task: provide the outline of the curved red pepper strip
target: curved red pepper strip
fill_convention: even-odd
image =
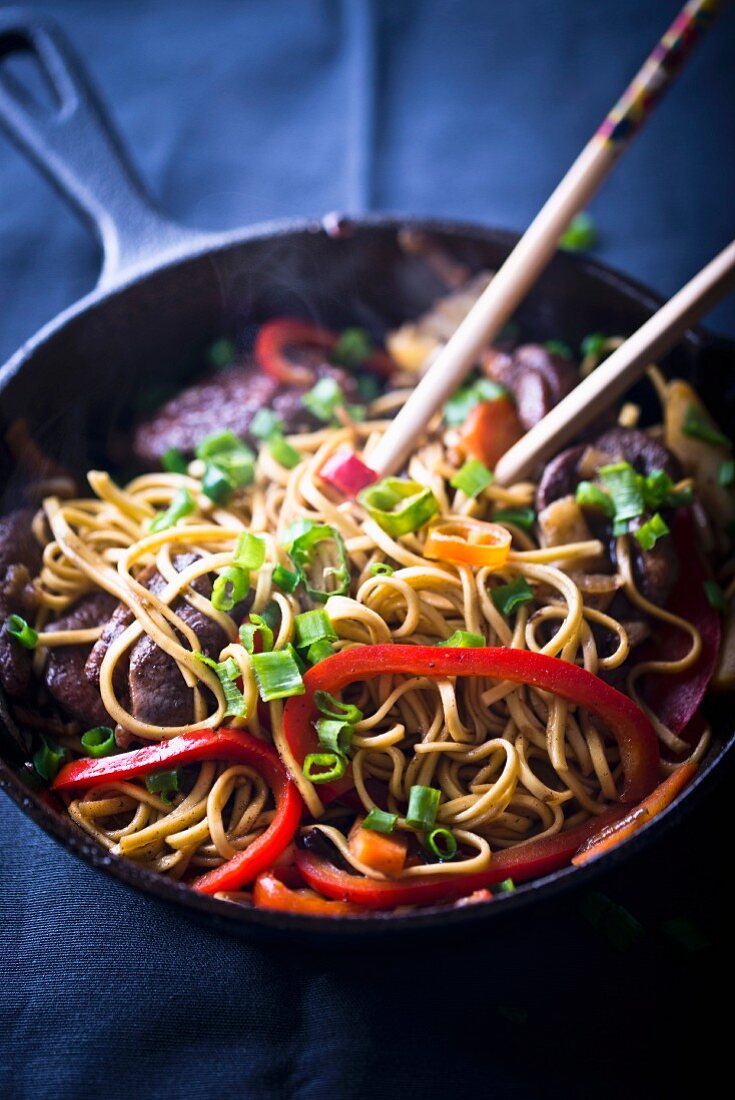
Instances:
[[[226,759],[250,765],[263,775],[274,794],[276,813],[270,825],[248,848],[220,866],[195,879],[191,884],[198,891],[211,894],[221,891],[238,890],[274,862],[291,841],[300,823],[303,804],[297,789],[273,748],[246,732],[234,729],[192,731],[152,745],[116,756],[75,761],[64,766],[53,781],[52,789],[62,792],[75,793],[105,782],[141,777],[159,769],[190,764],[201,760]]]
[[[716,668],[720,646],[721,626],[719,613],[710,605],[703,584],[711,575],[703,562],[691,515],[687,510],[681,509],[677,512],[672,535],[680,564],[685,575],[675,587],[667,604],[667,610],[692,624],[699,630],[702,640],[702,653],[692,669],[677,675],[650,673],[642,679],[642,697],[662,722],[677,735],[683,731],[698,710]],[[641,650],[640,659],[677,660],[686,655],[691,645],[689,635],[682,630],[661,623],[657,628],[655,640]]]
[[[303,881],[293,868],[273,868],[262,872],[255,881],[253,892],[253,903],[258,908],[320,916],[358,915],[366,910],[348,902],[324,899],[298,889],[299,885],[303,886]]]
[[[521,882],[540,877],[568,864],[574,854],[591,834],[600,830],[601,825],[610,824],[626,812],[618,806],[587,822],[572,829],[494,853],[491,864],[483,871],[459,875],[419,876],[402,880],[378,880],[347,872],[336,867],[325,859],[307,850],[297,849],[295,859],[298,870],[310,886],[329,898],[348,902],[370,909],[389,909],[403,905],[428,905],[455,900],[508,878]]]
[[[313,386],[317,380],[314,372],[310,368],[293,363],[287,353],[287,348],[310,348],[322,351],[329,356],[339,341],[338,333],[316,326],[307,321],[297,318],[284,317],[272,319],[261,326],[256,337],[254,349],[256,359],[263,372],[285,384],[302,387]],[[396,367],[385,352],[377,350],[365,360],[359,366],[384,377],[389,377]]]
[[[316,716],[314,694],[318,689],[333,693],[350,683],[374,678],[387,673],[431,676],[435,678],[450,676],[480,676],[528,684],[584,707],[603,721],[618,744],[624,777],[620,801],[637,802],[656,786],[660,757],[657,737],[649,719],[634,702],[589,672],[568,662],[529,651],[495,647],[463,648],[386,644],[351,647],[321,661],[304,674],[305,695],[289,698],[284,711],[284,732],[291,751],[298,762],[302,764],[306,754],[319,750],[313,723]],[[331,800],[349,786],[344,778],[339,784],[326,784],[317,788]]]

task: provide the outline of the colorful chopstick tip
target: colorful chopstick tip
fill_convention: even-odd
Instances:
[[[342,447],[328,458],[319,471],[319,476],[325,481],[346,496],[351,498],[357,495],[360,491],[378,480],[379,475],[365,463],[349,447]]]

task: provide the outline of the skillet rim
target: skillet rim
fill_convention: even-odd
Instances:
[[[589,883],[600,874],[635,856],[670,830],[715,781],[735,750],[735,731],[670,807],[622,844],[580,868],[569,866],[525,884],[515,893],[484,903],[448,908],[435,906],[404,914],[377,913],[364,917],[319,917],[242,907],[204,895],[107,853],[71,821],[48,808],[0,755],[0,786],[28,817],[73,855],[131,888],[148,894],[170,906],[183,907],[193,918],[206,919],[211,928],[244,938],[279,938],[285,933],[300,939],[317,938],[322,943],[360,943],[369,939],[398,940],[412,933],[477,926],[510,915]],[[35,354],[69,323],[148,280],[188,262],[216,256],[250,242],[325,233],[325,218],[291,218],[263,222],[212,236],[146,261],[113,285],[93,289],[38,330],[0,368],[0,392]],[[408,226],[438,236],[449,234],[497,244],[510,250],[521,235],[509,230],[452,219],[384,213],[344,219],[357,234],[363,229],[393,232]],[[659,294],[615,268],[587,256],[570,255],[568,259],[586,275],[635,300],[647,310],[653,311],[665,301]],[[735,341],[693,327],[682,339],[700,352],[720,341],[735,348]]]

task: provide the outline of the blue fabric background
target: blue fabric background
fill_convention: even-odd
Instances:
[[[602,881],[601,888],[633,911],[646,930],[639,945],[622,954],[584,920],[575,898],[528,922],[472,940],[361,954],[246,945],[208,932],[76,862],[4,800],[0,808],[0,1096],[67,1099],[97,1091],[106,1098],[241,1095],[251,1100],[479,1095],[496,1097],[662,1095],[671,1075],[681,1088],[688,1066],[717,1054],[708,994],[733,957],[720,896],[726,879],[712,839],[721,823],[714,796],[662,847]],[[154,196],[175,218],[218,229],[275,216],[380,209],[451,215],[520,229],[525,225],[677,10],[677,0],[590,2],[579,0],[383,0],[156,0],[61,0],[44,6],[61,21],[88,64]],[[711,34],[592,207],[602,235],[599,255],[663,292],[672,292],[733,235],[735,15],[731,12]],[[47,186],[4,140],[0,146],[0,361],[47,319],[92,286],[98,265],[94,244]],[[694,919],[710,946],[687,956],[674,949],[663,925],[683,913]],[[733,301],[714,315],[715,326],[735,334]]]

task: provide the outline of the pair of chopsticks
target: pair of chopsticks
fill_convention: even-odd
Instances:
[[[413,392],[372,453],[369,466],[381,476],[398,470],[431,419],[477,361],[481,351],[493,340],[555,254],[559,239],[577,213],[586,206],[658,99],[673,80],[691,50],[724,4],[719,0],[689,0],[624,93],[563,178]],[[670,350],[693,322],[700,318],[735,285],[735,245],[734,241],[679,291],[632,336],[502,457],[495,469],[496,482],[505,485],[529,474],[535,466],[584,428],[632,384],[652,360]]]

